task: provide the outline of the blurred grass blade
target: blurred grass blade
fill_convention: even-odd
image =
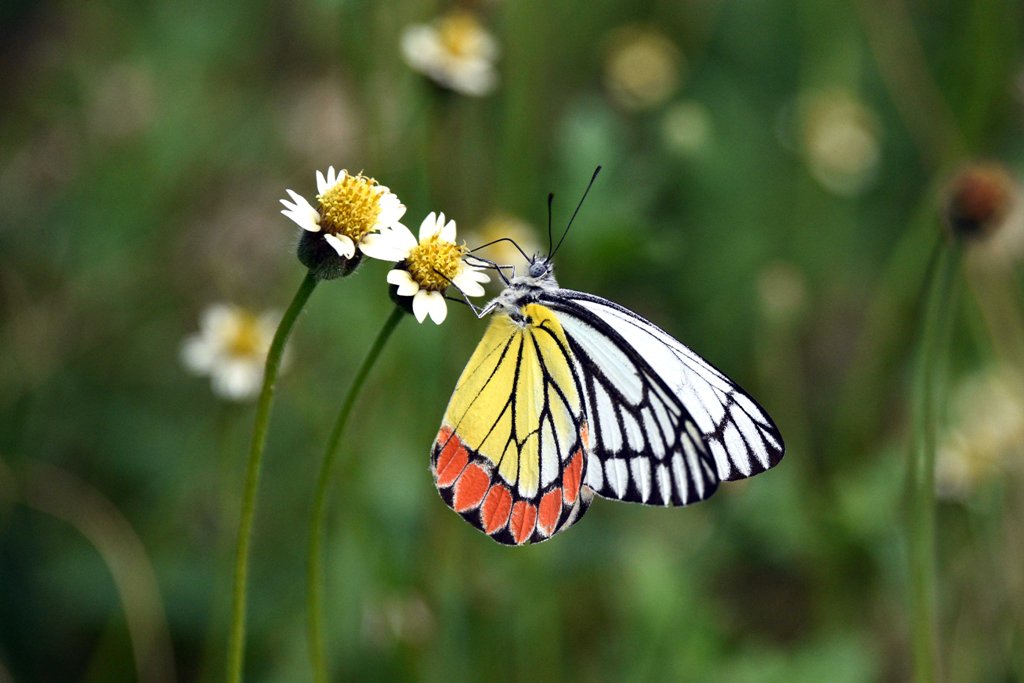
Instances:
[[[935,545],[935,460],[938,420],[945,388],[944,378],[949,340],[956,307],[955,278],[959,261],[958,244],[943,241],[938,248],[927,287],[923,325],[913,389],[913,440],[909,464],[908,491],[910,502],[908,537],[909,542],[911,622],[915,679],[921,683],[931,683],[938,680],[940,651],[937,624],[937,593]]]
[[[398,323],[407,313],[396,305],[382,327],[363,361],[344,399],[331,431],[319,471],[310,523],[307,565],[307,617],[310,658],[315,682],[325,683],[329,680],[325,652],[323,625],[323,556],[324,522],[327,493],[331,474],[344,430],[356,400],[369,373]]]
[[[66,471],[50,465],[38,464],[30,467],[15,490],[0,490],[0,494],[13,493],[26,506],[65,522],[80,532],[97,551],[109,570],[122,605],[131,643],[137,678],[144,683],[169,683],[176,679],[172,643],[155,573],[143,543],[121,511],[98,490]],[[0,681],[4,677],[0,668]],[[6,478],[8,472],[0,472]]]

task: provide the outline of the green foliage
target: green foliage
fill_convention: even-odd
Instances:
[[[277,213],[286,186],[312,198],[315,170],[332,165],[373,175],[404,200],[412,228],[432,209],[450,214],[467,240],[495,214],[513,214],[532,224],[546,248],[546,195],[555,191],[554,227],[563,227],[596,164],[605,167],[557,258],[560,283],[610,297],[654,320],[736,379],[773,414],[787,440],[787,457],[776,470],[723,488],[699,507],[669,511],[596,501],[582,524],[549,543],[522,549],[499,548],[463,523],[437,499],[427,467],[429,447],[454,382],[486,325],[454,303],[444,326],[401,324],[369,378],[344,439],[331,495],[325,549],[327,654],[338,680],[516,681],[605,680],[837,681],[906,680],[911,671],[904,477],[911,417],[909,391],[927,261],[939,233],[939,195],[956,165],[992,156],[1014,171],[1023,162],[1022,3],[877,3],[828,0],[662,3],[514,0],[478,4],[501,46],[499,87],[484,99],[444,93],[404,65],[399,47],[403,27],[434,18],[424,4],[327,0],[305,3],[106,2],[12,3],[0,8],[3,110],[0,133],[0,680],[119,680],[135,676],[132,618],[168,634],[178,679],[223,680],[232,560],[253,407],[226,404],[180,366],[179,347],[208,303],[227,300],[258,310],[283,309],[305,273],[294,256],[297,228]],[[296,326],[271,417],[252,550],[246,678],[256,681],[310,681],[304,611],[306,527],[321,454],[340,400],[390,309],[383,263],[366,261],[352,277],[321,284]],[[1020,445],[1007,465],[973,483],[965,501],[940,503],[937,516],[939,664],[951,680],[999,681],[1024,679],[1024,599],[1019,562],[1024,505]],[[991,267],[967,254],[963,313],[953,322],[953,384],[982,367],[1021,367],[1022,350],[996,321],[1021,315],[1020,256]],[[618,103],[606,76],[617,29],[636,24],[661,30],[679,49],[679,78],[667,98],[638,111]],[[125,600],[111,572],[138,537],[159,589],[157,613]],[[52,501],[74,506],[97,495],[110,503],[61,518]],[[42,464],[72,475],[79,485],[61,489]]]

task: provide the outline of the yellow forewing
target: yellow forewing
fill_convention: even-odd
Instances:
[[[528,304],[520,310],[530,321],[525,327],[518,325],[506,315],[495,315],[460,378],[445,415],[445,423],[455,430],[464,444],[495,464],[503,479],[517,486],[522,497],[532,497],[558,470],[558,460],[568,455],[582,410],[564,331],[551,310],[539,304]],[[555,452],[550,426],[541,433],[542,415],[547,406],[562,453]]]

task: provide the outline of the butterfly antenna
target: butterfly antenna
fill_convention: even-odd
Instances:
[[[468,254],[472,254],[477,251],[486,247],[502,242],[508,242],[513,245],[520,254],[529,262],[530,258],[515,240],[509,237],[502,237],[469,250]],[[474,258],[481,258],[477,256],[474,256]]]
[[[554,249],[549,255],[549,259],[554,257],[568,233],[586,198],[596,179],[602,168],[599,164],[595,169],[591,178],[560,239]],[[550,200],[549,202],[549,229],[550,227]]]
[[[549,243],[548,256],[548,261],[552,256],[552,247],[553,243],[552,234],[552,212],[554,193],[549,192],[547,200],[547,223]]]

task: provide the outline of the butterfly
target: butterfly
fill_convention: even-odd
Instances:
[[[656,506],[684,506],[707,499],[722,482],[748,477],[773,467],[783,458],[784,444],[779,431],[764,409],[734,382],[659,327],[626,308],[596,295],[560,288],[554,276],[551,256],[534,256],[525,275],[511,277],[503,291],[482,309],[480,316],[491,315],[490,324],[457,382],[431,453],[431,472],[443,501],[475,527],[501,544],[520,545],[544,541],[572,526],[584,515],[595,496]]]

